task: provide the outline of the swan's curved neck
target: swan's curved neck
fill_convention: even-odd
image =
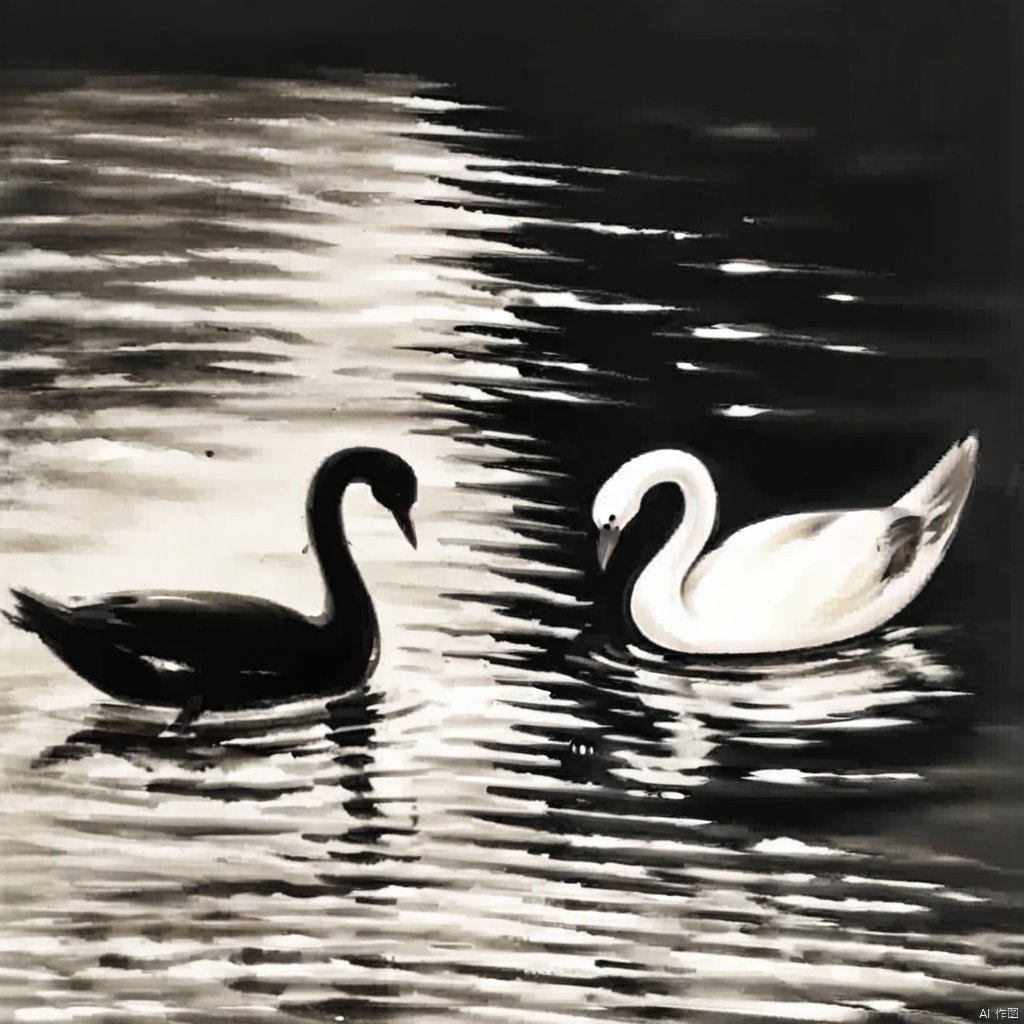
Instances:
[[[675,484],[683,494],[684,506],[681,522],[637,578],[631,600],[631,610],[634,621],[648,638],[658,642],[663,631],[671,624],[673,634],[677,632],[680,617],[688,617],[682,595],[683,583],[706,544],[714,528],[717,514],[717,493],[711,476],[704,464],[694,456],[680,451],[654,452],[658,457],[647,464],[637,484],[640,497],[653,487],[663,483]]]
[[[309,538],[319,564],[325,588],[324,610],[320,622],[327,627],[339,622],[339,611],[343,614],[347,631],[351,627],[354,636],[364,627],[371,633],[376,624],[373,604],[351,552],[343,527],[341,502],[349,484],[368,481],[367,467],[362,466],[359,458],[344,455],[328,459],[317,471],[310,486],[306,509]]]

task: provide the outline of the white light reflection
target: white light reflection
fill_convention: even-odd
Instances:
[[[716,324],[709,327],[699,327],[692,330],[693,337],[711,340],[743,340],[764,337],[764,332],[754,330],[739,328],[726,324]]]
[[[762,407],[743,404],[733,404],[728,406],[718,407],[713,411],[717,414],[728,418],[753,418],[773,411],[766,407]]]
[[[718,268],[721,272],[733,275],[755,275],[772,273],[780,271],[784,268],[777,267],[761,261],[741,260],[732,260],[718,264]]]

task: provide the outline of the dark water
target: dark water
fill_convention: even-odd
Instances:
[[[1009,604],[1019,513],[1010,414],[1015,378],[1003,297],[988,279],[943,278],[934,251],[944,217],[921,163],[842,147],[813,120],[785,125],[692,118],[667,147],[657,116],[609,109],[602,155],[572,130],[547,130],[472,94],[406,78],[308,82],[97,77],[60,86],[10,86],[3,111],[1,382],[4,386],[1,580],[63,595],[140,587],[235,589],[315,610],[320,597],[301,517],[305,482],[322,455],[347,444],[380,444],[405,454],[421,475],[420,550],[412,554],[365,494],[347,500],[346,519],[383,623],[385,656],[366,690],[334,700],[201,719],[187,738],[162,733],[168,716],[101,700],[28,637],[3,627],[3,990],[13,1021],[646,1021],[953,1021],[1021,1003],[1020,697],[1010,665]],[[667,660],[643,648],[621,623],[621,587],[678,514],[671,495],[653,495],[607,577],[596,574],[588,507],[597,486],[624,459],[654,445],[686,447],[708,461],[720,489],[722,531],[779,511],[892,501],[969,427],[983,434],[980,485],[947,562],[922,597],[883,633],[835,651],[762,661]]]

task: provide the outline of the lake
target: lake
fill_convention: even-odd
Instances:
[[[2,993],[12,1021],[346,1022],[957,1021],[1024,1001],[1020,854],[1024,701],[1010,663],[1009,599],[1021,512],[1011,422],[1013,360],[1001,296],[977,284],[949,287],[928,272],[928,195],[910,172],[844,150],[812,124],[695,123],[655,153],[635,120],[610,110],[602,154],[566,122],[535,125],[469,91],[404,76],[331,76],[306,80],[97,75],[9,82],[0,116],[4,176],[0,204],[0,381],[3,385],[0,582],[64,596],[137,588],[234,590],[317,612],[323,596],[304,521],[305,486],[323,456],[367,443],[401,453],[420,476],[416,552],[364,491],[347,496],[344,520],[382,623],[382,661],[366,687],[334,698],[201,717],[186,735],[167,734],[168,712],[110,701],[70,673],[34,638],[2,624]],[[836,649],[762,660],[669,658],[645,647],[622,623],[622,588],[678,515],[678,497],[655,493],[606,575],[597,571],[589,502],[622,460],[656,445],[689,448],[707,460],[721,493],[721,532],[782,511],[890,503],[972,426],[983,436],[980,483],[945,564],[916,603],[881,632]]]

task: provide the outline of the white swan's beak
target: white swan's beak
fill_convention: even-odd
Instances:
[[[619,527],[607,527],[599,530],[597,541],[597,559],[599,567],[602,572],[605,570],[619,539],[620,531]]]
[[[414,524],[412,520],[410,511],[404,511],[391,510],[397,524],[406,538],[415,550],[417,547],[417,538]]]

